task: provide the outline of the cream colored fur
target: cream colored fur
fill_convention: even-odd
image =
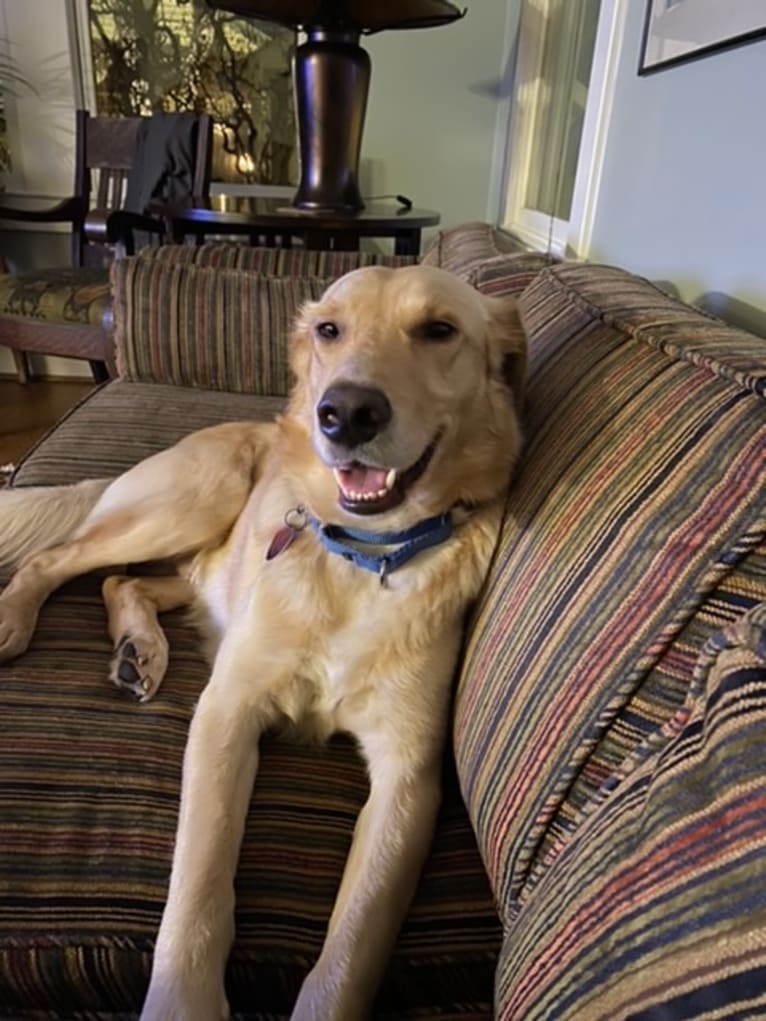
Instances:
[[[296,383],[287,413],[274,424],[234,423],[201,431],[141,463],[110,484],[59,491],[67,517],[49,514],[55,496],[0,494],[0,518],[16,552],[25,551],[35,530],[44,551],[27,557],[0,598],[0,659],[24,653],[41,604],[52,590],[76,574],[115,563],[175,558],[180,572],[169,578],[113,576],[103,586],[115,648],[111,679],[143,700],[156,694],[167,664],[167,646],[156,613],[185,604],[204,609],[217,644],[210,678],[193,717],[185,756],[180,813],[168,898],[158,936],[143,1021],[216,1021],[229,1016],[222,976],[233,937],[233,878],[258,759],[258,737],[268,727],[289,720],[323,737],[341,729],[355,736],[369,768],[370,796],[360,815],[321,955],[304,983],[292,1014],[293,1021],[360,1021],[367,1016],[428,850],[440,797],[439,780],[450,692],[464,612],[482,584],[495,541],[504,493],[521,444],[517,413],[525,361],[525,343],[513,300],[487,298],[440,269],[368,269],[351,272],[304,309],[291,340]],[[451,540],[421,553],[385,581],[324,549],[309,527],[271,561],[264,556],[289,510],[302,505],[323,522],[390,532],[452,509],[456,526]],[[320,429],[317,409],[323,395],[338,382],[376,388],[390,401],[391,420],[375,435],[344,451]],[[403,473],[432,448],[431,460],[397,505],[365,517],[341,504],[332,466],[350,461]],[[448,335],[434,337],[433,323],[449,325]],[[329,340],[320,328],[329,322],[338,330]]]
[[[26,555],[41,548],[41,544],[52,545],[65,541],[87,516],[108,484],[110,480],[88,480],[66,487],[34,487],[2,490],[0,502],[0,567],[9,567],[20,562]]]

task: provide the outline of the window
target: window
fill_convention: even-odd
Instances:
[[[83,104],[103,115],[145,115],[157,110],[187,109],[210,113],[214,119],[213,179],[230,182],[287,185],[297,181],[297,158],[291,65],[296,33],[272,23],[241,18],[208,7],[204,0],[79,0],[77,26],[82,55]]]
[[[561,254],[584,255],[588,245],[593,204],[597,187],[615,65],[616,44],[622,29],[623,0],[523,0],[509,144],[509,176],[504,225],[536,248]]]
[[[11,98],[20,92],[31,91],[31,87],[22,72],[13,54],[13,46],[9,39],[0,36],[0,191],[4,190],[2,176],[12,168],[11,150],[9,141],[6,108],[6,99]]]
[[[11,165],[10,147],[8,141],[5,105],[5,95],[9,91],[11,82],[16,73],[12,61],[4,54],[0,54],[0,175],[10,169]],[[7,45],[6,40],[0,40],[3,45]]]

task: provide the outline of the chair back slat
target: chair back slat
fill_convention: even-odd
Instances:
[[[105,209],[109,207],[109,175],[99,168],[93,175],[92,179],[95,185],[93,192],[96,200],[92,203],[94,207],[100,209]]]
[[[135,151],[137,134],[142,118],[138,117],[90,117],[87,126],[86,155],[87,164],[90,168],[128,171],[132,165]]]

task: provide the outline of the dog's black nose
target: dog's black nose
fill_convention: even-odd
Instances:
[[[320,429],[326,437],[336,443],[349,448],[368,442],[385,429],[392,417],[391,405],[382,391],[349,383],[341,383],[327,389],[317,407],[317,416]]]

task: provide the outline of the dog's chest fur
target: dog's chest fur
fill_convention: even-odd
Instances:
[[[250,662],[234,673],[260,703],[266,688],[277,715],[320,739],[339,729],[354,732],[384,724],[400,704],[426,725],[430,714],[440,712],[459,640],[462,614],[478,588],[490,553],[497,522],[497,511],[487,508],[459,526],[450,541],[423,552],[381,584],[379,577],[327,551],[309,527],[298,532],[288,546],[270,560],[265,557],[275,535],[284,527],[285,513],[300,502],[300,495],[287,479],[256,489],[224,548],[198,556],[193,573],[203,602],[217,632],[238,647],[253,650]]]

